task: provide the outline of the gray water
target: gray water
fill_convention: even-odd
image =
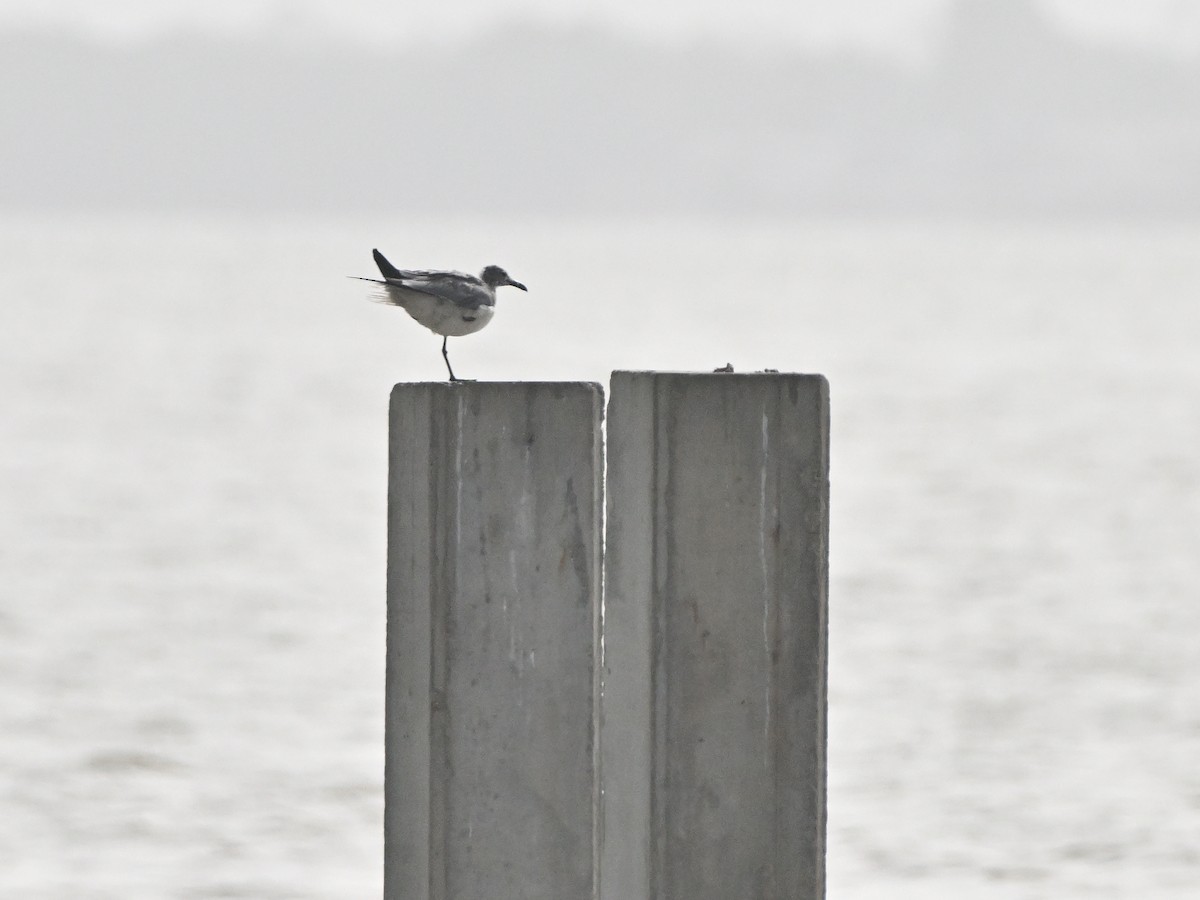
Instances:
[[[472,268],[499,262],[531,290],[502,294],[496,319],[483,333],[451,342],[457,373],[481,379],[604,379],[613,368],[793,370],[828,374],[834,403],[830,694],[829,897],[839,900],[910,898],[1194,898],[1200,890],[1200,260],[1200,227],[686,222],[455,222],[6,216],[0,230],[0,898],[360,898],[380,895],[386,406],[391,383],[444,377],[437,339],[342,275],[373,274],[369,250],[377,245],[401,265]]]

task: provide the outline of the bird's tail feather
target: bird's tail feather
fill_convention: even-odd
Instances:
[[[382,275],[386,278],[398,278],[402,277],[400,271],[388,261],[378,249],[373,249],[373,257]]]
[[[364,281],[374,285],[379,286],[374,296],[368,298],[374,302],[404,308],[403,301],[392,295],[387,281],[373,278],[358,276],[346,276],[352,279]]]

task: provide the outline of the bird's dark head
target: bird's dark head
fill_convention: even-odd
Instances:
[[[512,286],[524,291],[528,291],[525,285],[512,279],[502,267],[491,265],[484,269],[481,275],[482,281],[493,289],[500,286]]]

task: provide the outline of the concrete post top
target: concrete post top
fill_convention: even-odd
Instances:
[[[465,381],[461,380],[456,382],[442,381],[408,382],[395,383],[392,393],[422,389],[471,392],[510,391],[516,389],[545,390],[555,389],[572,390],[583,390],[599,394],[603,394],[603,386],[596,382],[552,381]]]
[[[449,402],[455,409],[470,409],[474,415],[488,409],[530,409],[539,404],[582,404],[598,410],[604,409],[605,390],[599,383],[587,382],[516,381],[512,382],[432,381],[394,384],[390,397],[390,404],[394,412],[399,406],[412,402],[429,403],[437,408],[448,409],[444,404]]]
[[[745,371],[670,371],[648,370],[618,370],[611,373],[614,380],[621,378],[684,379],[710,378],[715,379],[748,378],[780,380],[795,380],[814,381],[828,385],[828,380],[825,375],[817,373],[804,373],[782,372],[771,370]]]

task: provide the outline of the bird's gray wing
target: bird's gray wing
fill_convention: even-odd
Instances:
[[[447,300],[464,309],[477,309],[482,306],[494,306],[494,295],[478,277],[457,272],[406,270],[397,270],[396,275],[389,275],[386,279],[386,284]]]

